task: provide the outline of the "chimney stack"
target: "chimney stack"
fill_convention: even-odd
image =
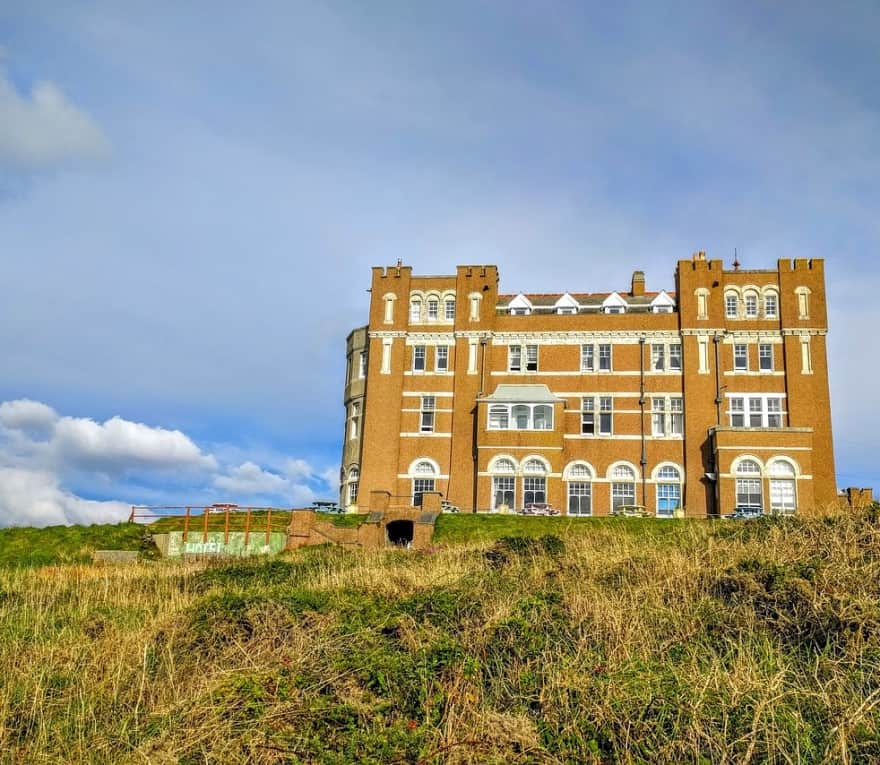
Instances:
[[[635,271],[632,277],[631,296],[636,297],[643,297],[645,294],[645,276],[643,271]]]

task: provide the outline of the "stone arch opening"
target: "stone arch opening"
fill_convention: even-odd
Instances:
[[[413,541],[414,535],[414,524],[412,520],[395,520],[386,524],[386,536],[388,544],[393,546],[410,547]]]

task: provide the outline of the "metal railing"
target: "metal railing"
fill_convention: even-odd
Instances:
[[[232,504],[215,504],[205,506],[196,505],[184,506],[142,506],[132,505],[129,522],[138,522],[148,524],[164,519],[178,519],[182,524],[183,539],[185,543],[191,533],[201,534],[203,542],[207,542],[209,531],[217,531],[216,524],[211,523],[212,519],[222,520],[222,530],[224,534],[224,544],[228,544],[230,531],[244,531],[244,546],[248,545],[251,534],[265,534],[265,544],[269,544],[274,512],[276,520],[280,513],[291,513],[303,508],[286,508],[251,506],[243,507]],[[243,524],[243,529],[232,529],[231,525],[239,526]],[[242,516],[244,520],[240,523]]]

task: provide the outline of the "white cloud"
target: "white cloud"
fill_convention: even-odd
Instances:
[[[179,469],[183,468],[216,469],[217,465],[214,456],[203,454],[197,445],[188,437],[178,430],[168,430],[114,417],[101,424],[86,418],[63,417],[56,425],[52,444],[56,453],[63,462],[84,465],[106,470],[117,471],[141,467],[156,469]]]
[[[248,461],[237,467],[231,468],[227,475],[220,475],[215,477],[213,483],[218,488],[239,495],[287,494],[291,486],[291,482],[283,477],[265,470],[253,462]]]
[[[315,475],[315,471],[311,464],[303,459],[291,458],[285,461],[283,470],[286,476],[293,481],[310,478]]]
[[[45,433],[49,432],[57,421],[59,417],[55,410],[43,403],[27,399],[19,399],[0,403],[0,425],[10,429]]]
[[[7,164],[14,168],[25,170],[50,169],[73,162],[101,160],[110,154],[110,143],[97,123],[84,111],[70,102],[56,85],[50,82],[40,82],[34,85],[29,95],[19,95],[7,73],[0,68],[0,166]]]
[[[0,526],[37,526],[118,522],[127,518],[130,507],[122,502],[86,500],[60,487],[56,476],[49,472],[9,467],[0,467]]]

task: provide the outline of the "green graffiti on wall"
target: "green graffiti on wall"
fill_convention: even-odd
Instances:
[[[250,533],[245,545],[245,532],[229,532],[228,536],[222,531],[208,532],[206,536],[201,532],[190,531],[185,542],[182,531],[173,531],[166,534],[157,534],[153,538],[162,554],[167,557],[180,557],[185,555],[224,556],[242,557],[256,555],[276,554],[284,550],[287,540],[286,533],[272,532],[267,536],[264,532]]]

